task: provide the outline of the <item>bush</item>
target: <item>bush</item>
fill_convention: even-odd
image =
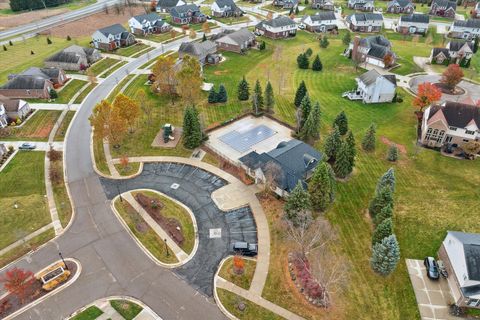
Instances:
[[[50,161],[54,162],[58,161],[62,159],[62,153],[60,151],[54,150],[52,146],[51,145],[49,152],[48,150],[47,155]]]
[[[52,44],[52,42],[48,36],[47,38],[47,43],[48,45]]]
[[[62,181],[63,178],[61,173],[58,169],[57,167],[52,165],[49,170],[49,177],[53,185],[59,185]]]
[[[262,41],[259,46],[260,51],[261,50],[265,50],[266,48],[266,42],[264,41]]]
[[[388,161],[395,162],[398,160],[398,155],[399,155],[398,151],[398,147],[394,144],[392,144],[389,149],[388,151],[387,158]]]
[[[66,41],[71,41],[71,38],[68,34],[66,39],[68,40]]]

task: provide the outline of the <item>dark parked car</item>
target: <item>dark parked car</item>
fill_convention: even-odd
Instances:
[[[32,143],[24,142],[26,143],[21,144],[19,147],[20,150],[32,150],[36,148],[36,144]]]
[[[438,265],[434,258],[432,257],[428,257],[424,259],[424,263],[427,273],[428,278],[432,279],[433,280],[438,280],[439,278],[439,272]]]
[[[235,242],[232,247],[232,250],[236,253],[241,254],[247,256],[253,256],[257,255],[258,251],[258,247],[257,244],[255,244],[244,242]]]

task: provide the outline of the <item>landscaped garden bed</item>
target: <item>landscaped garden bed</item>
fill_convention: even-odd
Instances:
[[[0,159],[0,167],[7,161],[14,152],[14,150],[13,146],[9,146],[6,153],[4,153]]]
[[[73,317],[68,320],[94,320],[96,319],[103,314],[103,311],[98,308],[99,307],[93,306],[91,306],[79,313]]]
[[[252,259],[247,259],[243,257],[239,256],[230,257],[225,260],[218,274],[219,276],[228,281],[233,283],[238,286],[247,290],[249,289],[252,281],[255,270],[256,265],[256,261]]]
[[[110,303],[113,308],[126,320],[132,320],[144,309],[141,306],[133,302],[126,300],[111,300]]]

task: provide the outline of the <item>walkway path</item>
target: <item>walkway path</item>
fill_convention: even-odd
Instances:
[[[0,250],[0,256],[1,256],[10,251],[20,246],[25,244],[28,241],[53,227],[53,223],[50,223],[46,225],[37,230],[30,234],[20,239],[6,247]]]

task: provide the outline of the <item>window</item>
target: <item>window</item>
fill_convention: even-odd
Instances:
[[[425,140],[430,140],[432,131],[432,128],[429,128],[427,131],[427,132],[425,136]]]
[[[449,129],[453,131],[456,131],[458,129],[455,127],[450,126]]]
[[[473,135],[475,134],[475,131],[467,130],[466,128],[465,132],[466,134]]]

